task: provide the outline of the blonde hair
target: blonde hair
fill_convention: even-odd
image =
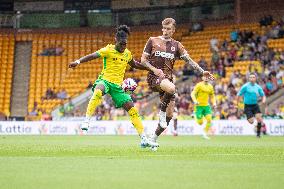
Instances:
[[[166,25],[171,24],[175,27],[176,27],[176,21],[172,18],[166,18],[162,21],[162,25]]]

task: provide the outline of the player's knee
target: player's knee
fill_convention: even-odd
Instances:
[[[255,119],[252,118],[248,119],[248,122],[251,124],[255,123],[254,122],[254,120]]]
[[[203,123],[203,119],[197,119],[197,123],[200,125],[204,124]]]
[[[95,89],[93,94],[92,99],[98,98],[96,99],[102,99],[102,91],[99,89]]]
[[[262,117],[261,116],[257,116],[256,118],[257,122],[262,122]]]
[[[137,108],[136,107],[132,107],[128,112],[129,116],[134,117],[138,117],[139,116],[139,112]]]
[[[174,115],[173,111],[171,111],[167,110],[166,115],[167,117],[171,117],[171,119]]]
[[[175,86],[176,85],[171,84],[173,85],[169,85],[167,92],[173,95],[174,95],[175,91],[176,91]]]
[[[175,85],[167,79],[165,79],[161,82],[161,86],[162,90],[163,90],[168,93],[173,94],[174,94],[176,89],[175,90]]]

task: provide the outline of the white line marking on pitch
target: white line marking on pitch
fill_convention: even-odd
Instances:
[[[189,154],[184,155],[170,154],[147,154],[136,156],[117,155],[115,156],[100,155],[88,156],[0,156],[0,159],[11,158],[23,158],[36,159],[47,158],[45,159],[52,158],[92,158],[123,158],[142,157],[166,157],[191,156],[248,156],[259,155],[257,154],[244,154],[246,153],[240,154],[235,154],[224,153],[220,154],[199,154],[193,155],[195,154],[187,155]],[[258,156],[264,156],[271,157],[276,155],[261,154]]]

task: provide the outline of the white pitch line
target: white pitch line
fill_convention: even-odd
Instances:
[[[71,158],[110,158],[124,158],[143,157],[166,157],[191,156],[249,156],[258,155],[256,154],[244,154],[246,153],[240,154],[235,154],[223,153],[221,154],[199,154],[193,155],[195,154],[187,155],[189,154],[184,155],[170,154],[147,154],[136,156],[119,155],[113,156],[102,155],[86,156],[0,156],[0,159],[11,158],[20,158],[37,159],[44,159],[55,158],[59,159]],[[276,155],[261,154],[259,156],[273,157]],[[156,153],[158,152],[154,152],[152,153]]]

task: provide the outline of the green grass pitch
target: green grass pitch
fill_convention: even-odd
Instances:
[[[148,149],[140,149],[139,144],[139,138],[135,136],[0,136],[0,189],[60,189],[64,188],[71,189],[102,189],[106,188],[111,189],[176,189],[191,188],[220,189],[224,188],[233,189],[237,188],[244,189],[258,188],[269,189],[278,189],[284,187],[284,137],[265,137],[258,139],[253,136],[238,137],[234,136],[215,136],[209,142],[197,136],[181,136],[177,137],[167,136],[162,136],[159,141],[161,146],[157,152],[152,152]]]

